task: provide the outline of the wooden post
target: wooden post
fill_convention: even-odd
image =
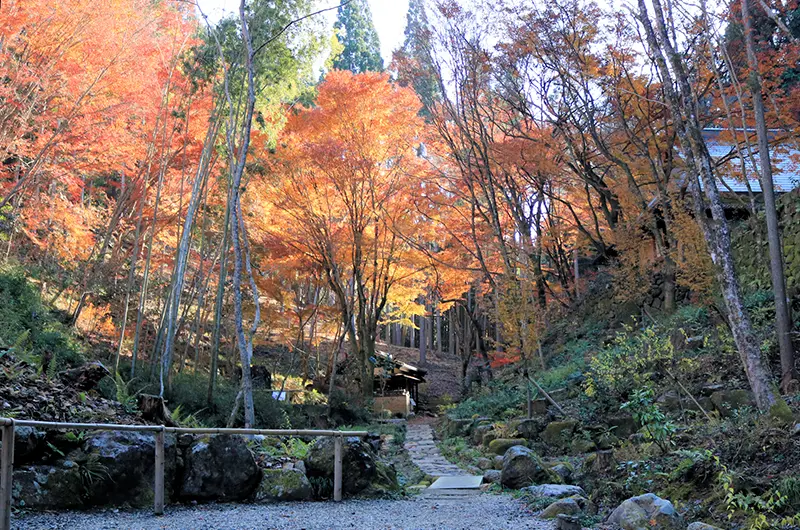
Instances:
[[[342,463],[343,439],[341,435],[333,437],[335,441],[334,468],[334,501],[342,501]]]
[[[165,434],[163,429],[155,434],[155,466],[154,473],[155,477],[154,492],[154,511],[155,515],[163,515],[165,500],[164,494],[165,462]]]
[[[12,499],[13,462],[14,454],[14,423],[12,419],[10,422],[2,427],[2,449],[0,452],[0,530],[10,530],[11,526],[10,522]]]

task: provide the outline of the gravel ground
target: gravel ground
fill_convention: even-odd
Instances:
[[[521,529],[552,530],[554,525],[534,517],[517,501],[506,495],[482,494],[463,499],[443,499],[419,497],[408,500],[351,500],[336,504],[329,502],[290,503],[266,505],[204,505],[192,507],[168,507],[165,516],[156,517],[147,512],[69,512],[57,514],[36,514],[12,517],[12,528],[21,530],[42,529],[65,530],[108,530],[113,529],[136,530],[243,530],[248,529],[271,530],[383,529],[402,530],[465,530],[482,529],[490,530]]]

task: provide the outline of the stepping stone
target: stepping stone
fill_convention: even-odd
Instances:
[[[450,490],[473,489],[479,489],[482,482],[482,476],[441,476],[428,489],[445,489]]]

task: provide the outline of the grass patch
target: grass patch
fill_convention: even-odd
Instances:
[[[462,468],[467,468],[471,466],[476,466],[478,459],[484,457],[483,453],[474,447],[470,445],[466,439],[459,437],[446,439],[438,444],[441,453],[446,459]]]

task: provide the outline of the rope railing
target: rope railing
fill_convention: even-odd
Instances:
[[[334,501],[342,501],[342,458],[344,437],[356,437],[363,438],[369,435],[367,431],[283,429],[213,428],[196,428],[170,427],[159,425],[135,425],[88,423],[53,422],[30,420],[21,420],[0,417],[0,428],[2,432],[2,448],[0,452],[0,530],[10,530],[11,524],[12,492],[15,427],[31,427],[43,429],[95,430],[125,432],[152,432],[155,436],[154,505],[154,513],[161,516],[164,512],[165,500],[164,494],[165,458],[165,434],[259,435],[268,436],[310,436],[334,438]]]

